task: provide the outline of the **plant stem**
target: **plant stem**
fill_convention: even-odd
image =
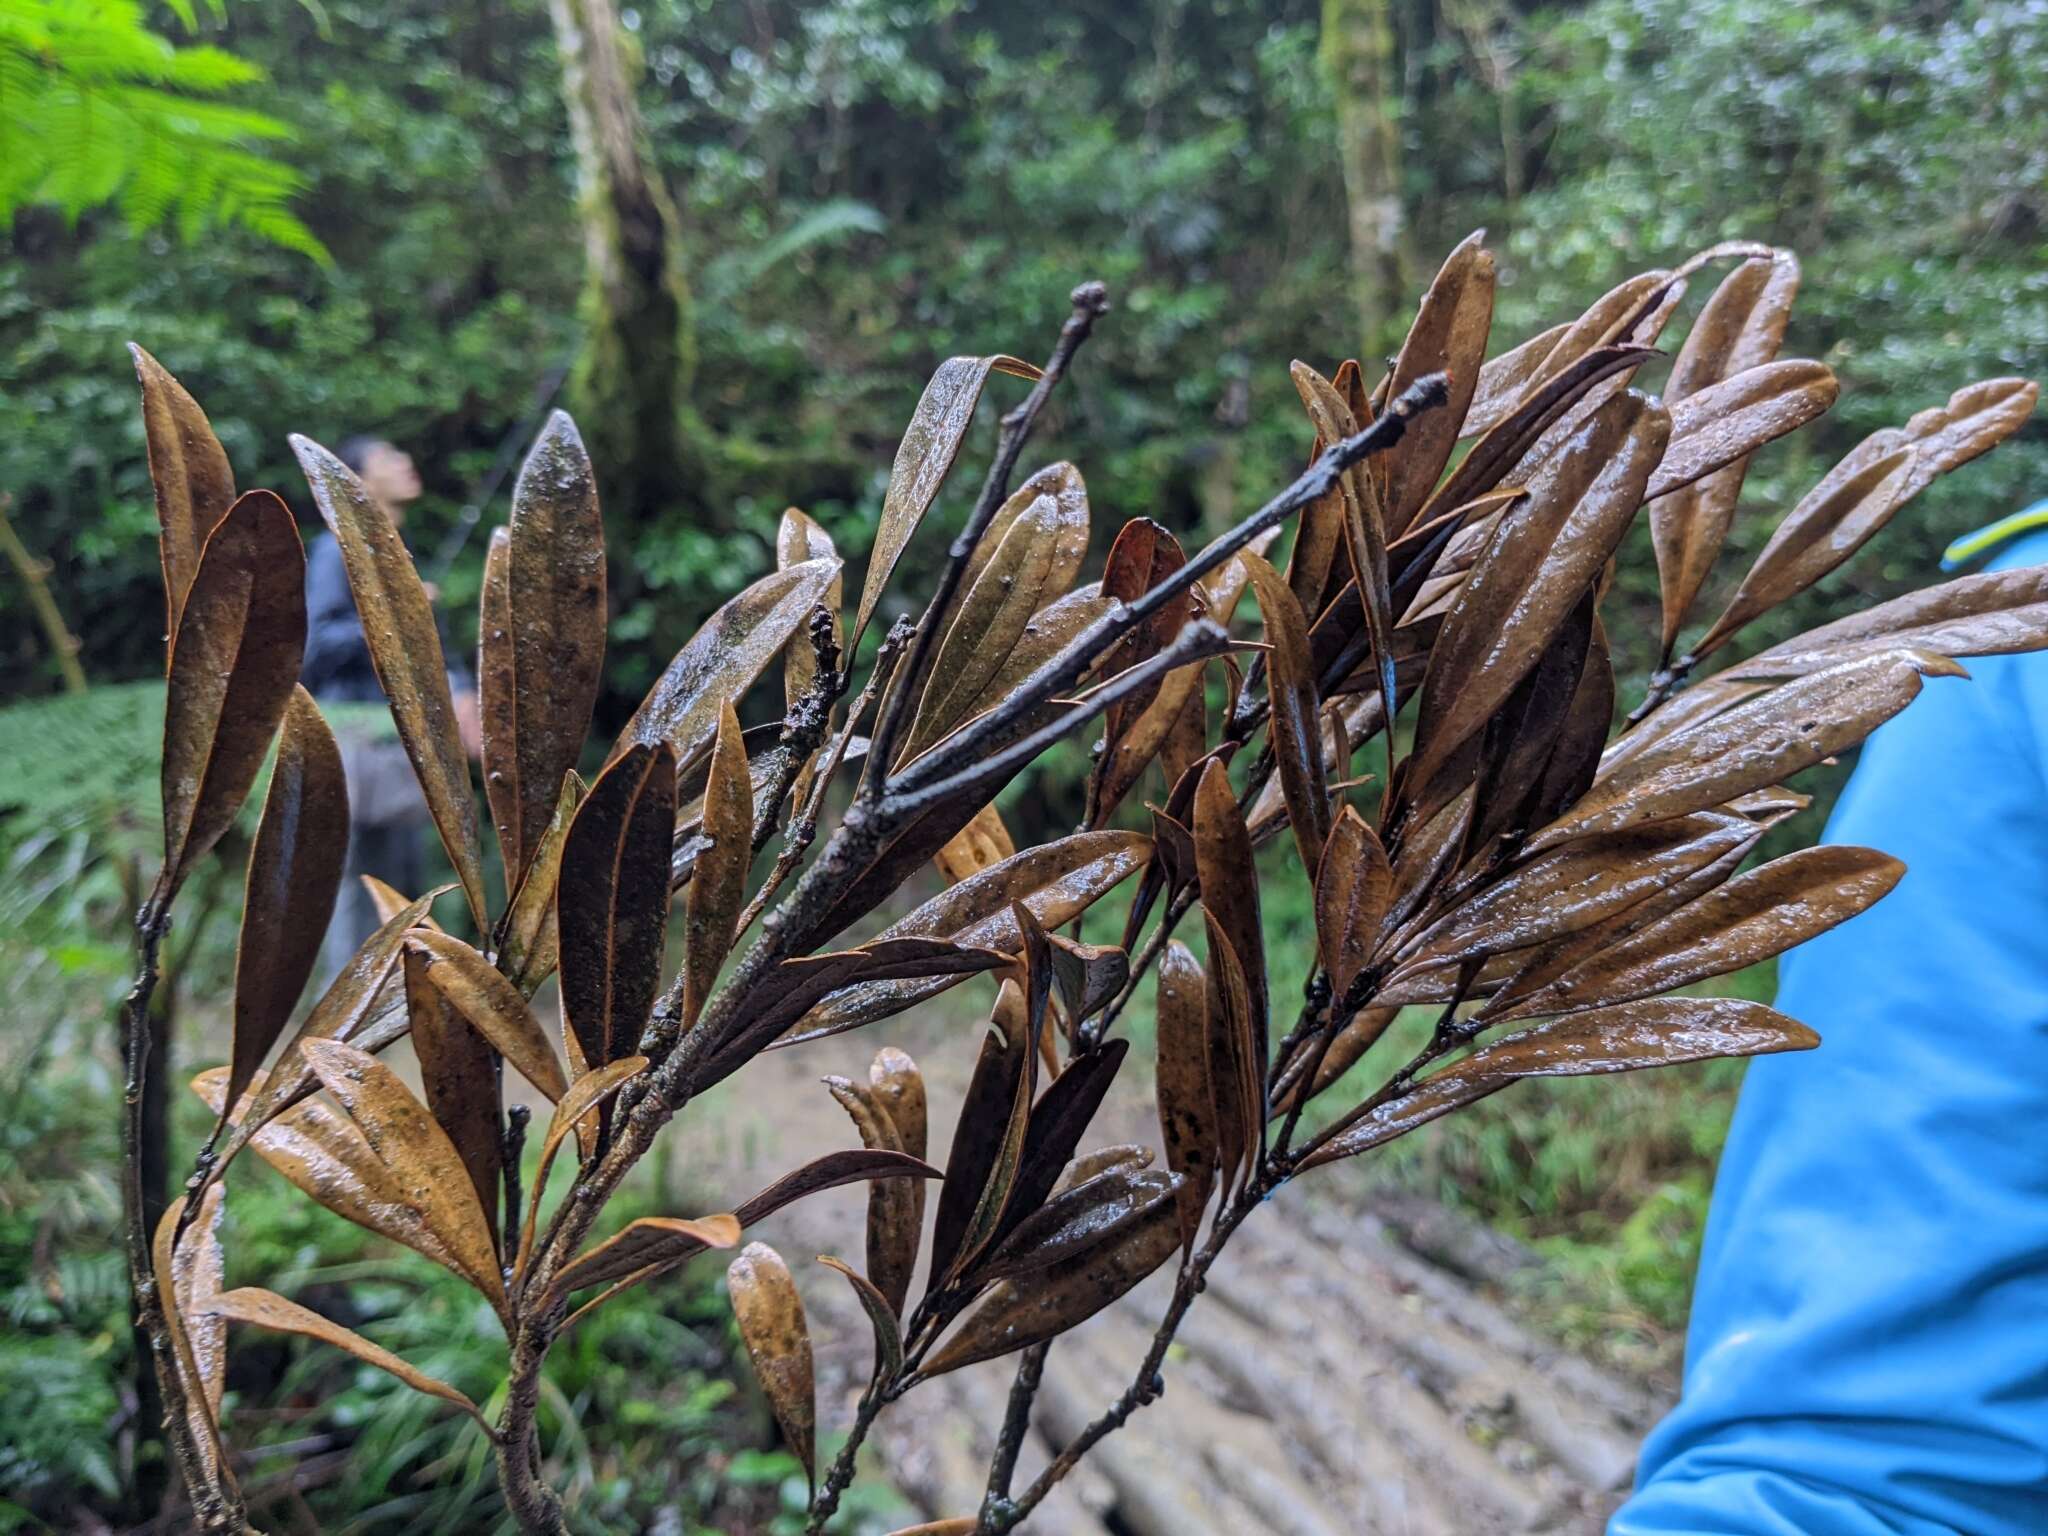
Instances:
[[[983,1507],[984,1518],[1009,1499],[1016,1466],[1029,1426],[1030,1411],[1041,1383],[1048,1353],[1054,1340],[1047,1340],[1025,1349],[1014,1378],[990,1470],[990,1476]]]
[[[153,1262],[145,1168],[152,999],[159,981],[159,954],[171,922],[165,901],[153,894],[137,914],[138,970],[121,1015],[124,1068],[124,1108],[122,1146],[125,1244],[138,1331],[146,1350],[147,1365],[138,1360],[139,1396],[145,1407],[155,1400],[168,1453],[184,1482],[200,1529],[210,1532],[243,1530],[247,1521],[225,1481],[209,1475],[204,1457],[193,1437],[185,1386]]]
[[[1161,1370],[1181,1323],[1205,1284],[1207,1274],[1235,1230],[1279,1182],[1262,1171],[1218,1217],[1205,1244],[1177,1277],[1173,1297],[1131,1382],[1117,1400],[1067,1445],[1021,1496],[1014,1499],[989,1499],[984,1504],[974,1536],[1000,1536],[1020,1525],[1096,1444],[1127,1422],[1141,1408],[1157,1400],[1165,1390]]]

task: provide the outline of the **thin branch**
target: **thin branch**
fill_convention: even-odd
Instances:
[[[243,1530],[247,1524],[239,1500],[224,1481],[209,1475],[205,1457],[193,1437],[188,1399],[154,1266],[143,1171],[144,1109],[150,1050],[149,1009],[159,978],[159,955],[171,922],[166,902],[157,893],[137,912],[138,970],[121,1015],[124,1066],[123,1169],[124,1237],[137,1323],[147,1345],[157,1385],[165,1440],[191,1499],[200,1529],[210,1532]]]
[[[1443,405],[1448,398],[1448,378],[1434,372],[1415,382],[1366,428],[1328,447],[1285,489],[1130,604],[1118,603],[1023,680],[1002,702],[949,737],[947,752],[927,754],[890,781],[891,792],[908,793],[947,775],[959,760],[972,761],[1009,742],[1039,707],[1072,685],[1115,641],[1162,610],[1193,583],[1225,563],[1263,533],[1329,492],[1345,469],[1370,455],[1393,448],[1404,436],[1409,421],[1420,412]]]
[[[1054,1340],[1047,1340],[1025,1349],[1013,1381],[992,1462],[983,1509],[986,1516],[1009,1500],[1016,1467],[1029,1426],[1030,1411],[1041,1383],[1047,1356]]]
[[[1007,496],[1016,463],[1046,402],[1099,318],[1109,310],[1107,289],[1100,281],[1078,285],[1071,294],[1072,309],[1045,368],[1024,401],[1002,418],[996,453],[968,522],[949,548],[949,560],[918,624],[913,645],[902,673],[903,683],[885,700],[871,746],[871,769],[863,784],[871,798],[886,788],[896,748],[910,723],[917,685],[924,677],[938,640],[937,625],[960,589],[974,551]]]

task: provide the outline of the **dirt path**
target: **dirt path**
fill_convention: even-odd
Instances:
[[[1051,1536],[1367,1536],[1479,1536],[1525,1532],[1595,1533],[1629,1481],[1636,1443],[1660,1406],[1647,1394],[1536,1338],[1463,1280],[1402,1239],[1417,1223],[1374,1203],[1359,1180],[1290,1187],[1227,1250],[1168,1363],[1166,1397],[1103,1443],[1025,1529]],[[858,1143],[849,1122],[817,1081],[830,1072],[861,1078],[879,1046],[898,1043],[917,1057],[932,1092],[934,1161],[944,1161],[977,1032],[924,1011],[924,1023],[902,1021],[759,1059],[673,1130],[676,1183],[712,1199],[738,1199],[808,1156]],[[932,1519],[975,1509],[1014,1363],[997,1360],[924,1385],[883,1415],[872,1464]],[[792,1261],[811,1317],[825,1435],[844,1429],[868,1370],[871,1335],[846,1286],[810,1258],[829,1253],[858,1263],[863,1246],[864,1192],[832,1190],[775,1215],[755,1232]],[[1129,1382],[1171,1285],[1164,1272],[1058,1343],[1051,1354],[1018,1486]],[[1141,1082],[1147,1066],[1134,1059],[1086,1144],[1158,1140]],[[1425,1247],[1484,1244],[1483,1234],[1445,1233],[1438,1222]]]

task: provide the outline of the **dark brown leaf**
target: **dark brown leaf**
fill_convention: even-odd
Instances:
[[[964,592],[935,652],[915,717],[898,761],[906,763],[950,733],[973,713],[977,699],[1019,642],[1034,615],[1065,593],[1086,554],[1089,515],[1085,487],[1072,464],[1060,463],[1038,473],[1016,495],[1026,503],[1009,521],[1001,539]]]
[[[1203,906],[1229,942],[1242,969],[1248,1013],[1239,1023],[1250,1053],[1249,1069],[1263,1082],[1266,1065],[1268,988],[1258,887],[1249,834],[1222,762],[1212,760],[1203,772],[1195,793],[1193,826]],[[1212,985],[1217,967],[1212,955],[1210,965]]]
[[[1428,373],[1445,372],[1450,380],[1449,400],[1442,408],[1420,414],[1411,422],[1397,453],[1388,459],[1385,525],[1391,538],[1408,527],[1439,481],[1479,386],[1494,304],[1495,260],[1482,244],[1483,231],[1470,235],[1450,253],[1427,293],[1397,359],[1386,390],[1392,399]]]
[[[557,1275],[553,1290],[562,1295],[628,1277],[654,1264],[671,1270],[701,1252],[733,1248],[738,1242],[743,1227],[734,1214],[721,1214],[693,1219],[658,1217],[636,1219],[604,1242],[581,1254]]]
[[[1804,849],[1753,869],[1604,949],[1496,1016],[1503,1020],[1626,1002],[1656,996],[1769,959],[1865,910],[1890,891],[1906,871],[1902,863],[1872,849],[1834,845]]]
[[[1373,656],[1378,661],[1388,720],[1394,715],[1394,684],[1391,634],[1393,623],[1387,553],[1388,524],[1369,469],[1363,463],[1346,470],[1339,482],[1343,497],[1346,537],[1354,576],[1358,583]],[[1321,439],[1331,444],[1355,434],[1360,425],[1332,383],[1298,360],[1289,367],[1297,390]]]
[[[1581,356],[1570,365],[1532,388],[1524,401],[1480,439],[1438,487],[1417,517],[1417,527],[1435,524],[1454,509],[1465,507],[1494,491],[1563,417],[1619,376],[1628,376],[1656,353],[1642,346],[1601,346]]]
[[[999,1243],[1021,1222],[1044,1204],[1072,1159],[1080,1141],[1096,1115],[1128,1051],[1128,1040],[1114,1039],[1069,1063],[1032,1108],[1018,1173],[993,1241]]]
[[[528,858],[526,873],[515,888],[498,932],[498,964],[529,998],[556,967],[559,943],[555,899],[563,847],[575,815],[588,789],[574,771],[564,775],[549,823]]]
[[[1669,418],[1661,408],[1633,393],[1623,393],[1602,406],[1538,471],[1528,498],[1508,512],[1461,588],[1427,664],[1413,753],[1405,770],[1407,786],[1418,793],[1501,705],[1540,659],[1553,636],[1599,575],[1633,518],[1669,433]]]
[[[940,490],[964,440],[989,373],[994,370],[1035,381],[1040,370],[1016,358],[998,355],[982,357],[951,357],[941,364],[927,384],[898,447],[868,566],[851,642],[857,646],[902,552]]]
[[[1004,981],[965,1096],[949,1155],[934,1228],[931,1285],[935,1289],[950,1283],[991,1239],[1014,1182],[1028,1126],[1036,1053],[1025,994],[1014,979]]]
[[[231,1079],[225,1097],[238,1099],[284,1030],[318,958],[343,871],[348,843],[348,802],[340,755],[331,731],[306,690],[295,686],[287,706],[277,755],[247,867],[243,916],[237,943]]]
[[[295,433],[290,440],[322,516],[340,548],[373,667],[390,704],[393,719],[479,930],[488,927],[475,809],[466,754],[459,735],[444,656],[430,601],[391,516],[346,465],[320,445]]]
[[[633,1053],[650,1014],[659,985],[669,901],[669,858],[675,817],[674,754],[665,743],[658,747],[635,745],[603,772],[577,811],[564,844],[556,902],[560,940],[561,995],[565,1019],[591,1067],[607,1065]]]
[[[1774,359],[1781,345],[1802,274],[1790,251],[1775,251],[1768,257],[1749,258],[1728,275],[1705,304],[1674,364],[1663,397],[1673,406],[1711,385]],[[1726,538],[1739,497],[1748,461],[1743,458],[1650,505],[1649,512],[1663,601],[1662,652],[1668,656]]]
[[[1444,968],[1528,948],[1589,927],[1646,899],[1658,890],[1713,861],[1751,836],[1751,826],[1741,817],[1705,812],[1602,835],[1581,837],[1510,868],[1401,946],[1404,956],[1378,997],[1383,1002],[1397,1001],[1399,982],[1422,971]]]
[[[467,1172],[495,1250],[501,1229],[498,1215],[503,1173],[502,1078],[499,1054],[441,990],[427,980],[427,952],[409,944],[402,961],[413,1045],[419,1064],[427,1107],[449,1140]]]
[[[1734,999],[1685,997],[1652,999],[1569,1016],[1493,1042],[1418,1084],[1412,1090],[1353,1123],[1307,1156],[1300,1166],[1307,1169],[1367,1151],[1526,1077],[1583,1075],[1634,1070],[1718,1057],[1736,1057],[1812,1048],[1819,1040],[1807,1027],[1760,1004]]]
[[[1672,406],[1671,443],[1645,494],[1652,499],[1663,497],[1748,456],[1758,448],[1795,430],[1831,408],[1840,391],[1837,379],[1825,365],[1811,360],[1783,360],[1759,365],[1706,388]]]
[[[1072,1187],[1018,1223],[978,1270],[977,1280],[991,1282],[1039,1273],[1099,1245],[1114,1242],[1162,1203],[1171,1202],[1184,1181],[1180,1175],[1166,1171],[1148,1172],[1119,1167]]]
[[[508,767],[516,785],[517,829],[508,863],[508,883],[514,883],[551,818],[558,787],[582,751],[601,678],[605,651],[606,577],[604,533],[593,469],[577,429],[566,412],[553,411],[519,472],[512,496],[507,574],[514,702],[502,708],[516,718],[513,758],[506,766],[500,744],[501,771]],[[494,678],[487,669],[482,680],[488,690]]]
[[[1923,676],[1959,673],[1954,663],[1918,652],[1893,649],[1801,678],[1668,735],[1603,775],[1575,805],[1534,837],[1531,852],[1557,847],[1572,839],[1679,816],[1714,806],[1785,778],[1854,745],[1917,697]]]
[[[736,937],[737,918],[745,902],[747,878],[753,859],[754,804],[747,762],[738,721],[729,702],[723,704],[705,792],[702,833],[710,846],[700,851],[686,896],[683,1029],[693,1027]]]
[[[1153,847],[1149,838],[1121,831],[1082,832],[1023,851],[939,894],[887,928],[879,939],[930,938],[973,949],[1014,953],[1022,943],[1010,906],[1018,900],[1048,929],[1066,925],[1146,863]],[[854,1028],[898,1012],[959,982],[962,972],[926,978],[864,982],[846,987],[812,1010],[782,1043],[789,1044]]]
[[[1021,1284],[1004,1280],[990,1287],[965,1316],[953,1334],[928,1359],[919,1374],[925,1379],[1016,1351],[1059,1335],[1106,1307],[1164,1264],[1179,1247],[1178,1229],[1173,1204],[1161,1200],[1113,1242],[1100,1244],[1034,1275]]]
[[[689,766],[713,741],[722,704],[742,696],[776,655],[800,633],[814,608],[824,601],[840,578],[840,561],[830,558],[806,561],[768,574],[723,605],[669,663],[613,746],[607,762],[615,762],[630,746],[669,743],[679,766]]]
[[[786,1264],[772,1248],[758,1242],[748,1244],[728,1268],[728,1285],[741,1336],[766,1397],[788,1443],[805,1467],[807,1478],[815,1482],[815,1387],[811,1345],[802,1302]]]
[[[1185,1252],[1191,1255],[1203,1213],[1216,1182],[1221,1143],[1216,1104],[1209,1073],[1206,975],[1190,951],[1176,940],[1166,946],[1157,963],[1157,1098],[1163,1145],[1168,1168],[1184,1177],[1176,1192],[1177,1230]]]
[[[234,822],[287,709],[300,668],[305,634],[302,551],[293,516],[279,499],[267,491],[254,491],[235,501],[206,538],[173,635],[168,669],[161,779],[165,852],[153,904],[167,908],[192,868]]]
[[[1277,572],[1260,557],[1248,556],[1247,562],[1258,598],[1270,651],[1271,739],[1291,825],[1304,869],[1315,869],[1330,831],[1331,809],[1319,718],[1320,704],[1305,622],[1299,605]]]
[[[1218,1144],[1218,1175],[1226,1202],[1263,1156],[1265,1141],[1264,1040],[1254,1032],[1253,1008],[1243,960],[1213,912],[1204,911],[1209,947],[1205,1004],[1208,1073]]]
[[[2034,566],[1975,574],[1896,598],[1811,630],[1718,672],[1711,682],[1803,675],[1886,649],[1910,648],[1953,658],[2026,652],[2048,645],[2048,567]]]
[[[1168,530],[1150,519],[1138,518],[1126,522],[1110,550],[1100,590],[1109,597],[1129,605],[1186,565],[1184,551]],[[1115,807],[1106,792],[1127,776],[1116,772],[1118,747],[1159,695],[1159,688],[1127,698],[1112,706],[1103,716],[1103,743],[1095,772],[1096,784],[1091,796],[1095,825],[1103,824]],[[1174,638],[1193,611],[1193,599],[1185,589],[1148,621],[1121,638],[1102,664],[1103,675],[1111,675],[1149,659]],[[1129,790],[1129,782],[1123,782],[1118,798]]]
[[[166,636],[175,635],[186,596],[197,573],[205,540],[236,498],[232,469],[202,410],[176,379],[139,345],[129,344],[140,388],[143,422],[160,532],[160,554],[167,602]]]
[[[1392,873],[1387,856],[1376,835],[1355,808],[1346,805],[1338,817],[1316,867],[1314,897],[1318,953],[1330,977],[1332,996],[1343,998],[1372,957],[1392,899]]]
[[[567,1078],[546,1032],[520,990],[471,946],[447,934],[422,928],[409,935],[406,943],[425,963],[425,979],[441,992],[463,1017],[536,1088],[554,1103],[567,1091]]]
[[[1556,347],[1572,326],[1568,321],[1552,327],[1484,363],[1479,372],[1474,396],[1459,427],[1460,438],[1479,436],[1492,429],[1515,408]]]
[[[1780,524],[1725,609],[1693,649],[1694,656],[1707,656],[1750,620],[1808,586],[1846,560],[1888,522],[1904,502],[1912,473],[1913,451],[1904,447],[1881,457],[1871,457],[1857,449],[1813,489]]]

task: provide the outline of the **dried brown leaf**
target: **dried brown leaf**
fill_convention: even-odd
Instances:
[[[556,901],[560,941],[561,996],[565,1021],[591,1067],[604,1066],[634,1052],[659,987],[669,901],[669,863],[675,816],[674,755],[665,743],[657,747],[635,745],[603,772],[577,811],[564,844]]]
[[[476,817],[467,756],[460,740],[446,665],[431,603],[391,516],[347,466],[321,446],[295,433],[290,440],[323,518],[339,545],[373,667],[391,707],[394,722],[479,930],[488,926]]]
[[[247,867],[243,916],[237,943],[229,1100],[238,1099],[284,1030],[316,963],[342,876],[348,844],[348,798],[338,746],[318,708],[302,687],[294,687],[286,709],[277,755]]]
[[[161,778],[165,857],[153,903],[167,908],[192,868],[233,823],[285,714],[300,670],[305,632],[304,559],[295,523],[286,505],[268,491],[254,491],[235,501],[206,538],[172,638],[168,668]]]
[[[772,1248],[758,1242],[748,1244],[728,1268],[728,1285],[741,1336],[766,1397],[787,1441],[804,1466],[808,1478],[815,1482],[815,1384],[811,1345],[802,1302],[786,1264]]]
[[[160,532],[160,553],[167,604],[166,635],[175,634],[186,596],[199,568],[201,552],[208,536],[236,498],[232,468],[202,409],[169,372],[139,345],[128,343],[141,392],[142,415]]]
[[[1017,358],[1001,356],[954,357],[942,362],[927,384],[898,447],[869,561],[851,642],[858,645],[900,555],[942,487],[968,431],[988,375],[993,370],[1035,381],[1040,371]]]

